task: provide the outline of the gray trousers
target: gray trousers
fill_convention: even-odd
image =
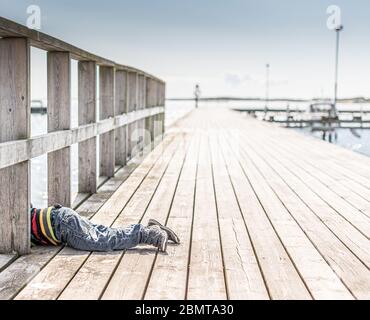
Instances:
[[[55,215],[54,224],[55,234],[58,240],[67,245],[78,250],[89,251],[96,251],[105,252],[109,251],[130,249],[138,245],[143,240],[144,232],[144,226],[140,224],[131,225],[125,228],[111,228],[106,226],[94,224],[89,220],[81,216],[71,209],[63,207],[58,209],[54,209]]]

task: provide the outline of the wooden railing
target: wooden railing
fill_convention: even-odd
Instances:
[[[100,176],[114,177],[117,166],[125,166],[127,161],[135,156],[138,151],[146,146],[152,146],[162,138],[164,131],[165,82],[151,75],[131,67],[125,66],[92,54],[45,34],[41,33],[0,17],[0,253],[17,252],[24,255],[30,251],[30,160],[44,154],[48,154],[48,205],[59,203],[71,207],[71,165],[70,146],[78,142],[78,169],[79,173],[78,192],[92,194],[97,191],[97,150],[99,150]],[[47,51],[47,114],[48,134],[31,138],[30,117],[30,49],[31,45]],[[71,59],[78,59],[78,128],[71,128]],[[99,119],[97,119],[97,89],[99,85]],[[99,80],[96,72],[99,67]],[[99,136],[99,148],[96,146]]]

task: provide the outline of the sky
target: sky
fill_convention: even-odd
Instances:
[[[333,95],[335,45],[335,32],[327,28],[328,15],[326,11],[329,5],[340,6],[344,28],[341,33],[339,69],[339,97],[362,96],[370,97],[370,1],[366,0],[278,0],[100,0],[0,0],[0,15],[25,25],[28,17],[27,6],[34,4],[41,7],[41,31],[106,58],[147,71],[165,80],[167,84],[167,98],[192,97],[195,84],[199,82],[203,96],[265,97],[266,63],[270,63],[270,97],[308,98],[317,97],[329,97]],[[32,50],[32,98],[43,98],[46,94],[46,66],[45,53],[38,50]],[[73,95],[76,96],[76,65],[74,62],[72,77]]]

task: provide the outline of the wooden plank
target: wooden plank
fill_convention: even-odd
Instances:
[[[306,185],[306,180],[304,182],[301,178],[306,179],[306,175],[303,171],[290,164],[288,165],[283,161],[281,163],[295,178],[290,181],[291,186],[294,182],[294,191],[300,191],[299,195],[302,199],[322,220],[351,250],[368,266],[369,264],[369,253],[363,249],[369,246],[368,242],[369,240],[363,233],[348,221],[323,199],[317,193]],[[276,152],[270,155],[278,161],[281,161],[282,155],[278,157],[275,154],[279,151],[273,150]],[[258,142],[260,148],[264,148],[264,144],[269,142],[264,140],[262,144],[260,139]],[[357,215],[362,219],[364,219],[364,215],[358,211]],[[270,148],[274,149],[276,147],[271,144]],[[351,208],[349,214],[353,213],[353,208]],[[267,148],[265,152],[271,152]],[[366,224],[362,227],[366,229]]]
[[[366,197],[370,192],[365,188],[336,171],[332,171],[331,168],[325,165],[323,167],[316,157],[312,157],[309,153],[305,153],[305,150],[297,149],[293,146],[289,144],[290,153],[283,153],[287,158],[303,170],[308,174],[313,176],[333,192],[339,196],[344,200],[370,218],[370,201]],[[286,145],[278,146],[281,151],[287,151]]]
[[[289,177],[289,184],[295,192],[300,198],[331,231],[368,267],[370,262],[369,257],[369,253],[366,248],[370,245],[368,239],[350,224],[341,216],[323,201],[311,190],[307,186],[301,182],[299,178],[290,173],[287,169],[280,165],[279,170],[284,172],[284,178]]]
[[[114,269],[120,259],[121,253],[103,254],[105,253],[93,253],[81,268],[59,298],[62,299],[74,299],[82,295],[86,299],[95,299],[99,298],[107,284]],[[159,176],[158,168],[163,165],[162,161],[166,160],[165,146],[175,137],[170,135],[149,157],[158,156],[163,154],[165,157],[156,164],[156,168],[152,167],[153,174],[145,181],[146,186],[142,185],[140,189],[135,193],[136,199],[126,198],[125,203],[130,201],[118,218],[115,222],[113,226],[120,226],[131,223],[135,223],[139,220],[134,218],[126,222],[121,220],[121,217],[126,217],[130,211],[133,215],[140,216],[140,212],[145,211],[147,200],[142,201],[143,194],[149,195],[152,185],[154,176]],[[147,174],[148,169],[140,165],[131,176],[132,178]],[[127,196],[127,191],[125,194],[117,197],[120,201]],[[120,206],[119,200],[114,200],[113,204]],[[108,207],[105,216],[113,210]],[[98,217],[98,221],[102,219]],[[147,150],[151,150],[149,147]],[[121,204],[121,207],[125,206]]]
[[[145,211],[153,196],[171,158],[178,145],[178,139],[176,140],[158,159],[156,163],[149,172],[145,172],[141,180],[140,184],[137,184],[135,177],[132,180],[136,188],[132,191],[133,188],[129,185],[116,192],[111,202],[107,203],[106,208],[101,208],[107,212],[102,216],[100,211],[98,215],[94,217],[100,223],[105,223],[106,217],[112,215],[112,212],[119,216],[109,220],[113,227],[118,227],[138,223]],[[59,299],[98,299],[102,294],[119,262],[123,252],[119,251],[112,253],[93,253],[87,260],[62,293]]]
[[[107,119],[115,116],[115,103],[114,99],[115,83],[115,71],[113,67],[100,67],[99,78],[100,102],[100,119]],[[113,177],[115,169],[115,140],[114,129],[104,134],[99,137],[100,143],[100,176]]]
[[[66,247],[53,259],[46,266],[16,297],[17,300],[27,300],[31,299],[46,300],[57,299],[64,289],[75,275],[90,255],[90,252],[82,252]],[[130,176],[98,211],[92,218],[93,223],[111,225],[119,213],[139,187],[146,176],[161,154],[158,152],[152,152],[143,162]],[[170,148],[174,148],[171,138],[167,142]]]
[[[115,115],[123,114],[127,113],[127,72],[118,70],[117,69],[116,73],[115,102]],[[127,161],[126,142],[126,134],[127,130],[126,125],[115,130],[115,161],[116,165],[120,165],[125,166]]]
[[[298,146],[304,146],[309,147],[311,152],[315,153],[321,159],[325,159],[330,162],[330,166],[334,166],[339,169],[350,173],[350,177],[352,175],[358,177],[366,177],[367,181],[366,182],[369,187],[370,172],[369,168],[370,160],[367,156],[348,150],[344,148],[310,136],[303,136],[297,132],[289,132],[285,133],[278,127],[276,127],[276,132],[280,135],[285,137],[290,140],[292,139],[300,141]]]
[[[156,258],[156,250],[152,248],[143,251],[135,250],[128,250],[119,263],[101,299],[110,300],[124,300],[141,299],[144,294],[148,279],[150,276],[153,264]],[[150,202],[141,221],[142,224],[146,225],[149,218],[153,218],[164,223],[167,219],[170,210],[174,195],[184,162],[185,157],[189,142],[189,138],[185,136],[177,148],[175,154],[168,166],[153,197]],[[123,212],[122,220],[120,219],[120,224],[127,224],[133,222],[132,213]],[[122,286],[122,282],[127,285]],[[151,250],[152,254],[148,254]]]
[[[11,299],[33,278],[37,275],[40,271],[61,249],[60,247],[37,247],[31,250],[31,254],[20,258],[10,265],[10,269],[6,272],[0,274],[0,299]],[[99,189],[97,193],[92,196],[79,207],[78,212],[86,217],[91,218],[96,212],[107,200],[129,175],[128,167],[120,171],[115,178],[110,179],[103,187]],[[110,181],[114,179],[114,184]],[[118,183],[119,178],[122,180]]]
[[[169,215],[168,226],[175,230],[181,241],[181,245],[177,246],[168,246],[167,251],[167,255],[158,255],[144,296],[145,300],[178,300],[185,299],[186,293],[189,253],[192,230],[192,222],[196,176],[199,148],[199,137],[197,134],[190,147],[182,170]]]
[[[260,269],[259,264],[255,256],[253,247],[241,212],[239,208],[223,157],[219,143],[217,134],[213,133],[210,138],[211,150],[212,168],[215,192],[222,248],[224,258],[226,282],[228,286],[228,295],[231,300],[242,299],[250,299],[257,300],[269,298],[268,294]]]
[[[305,164],[316,168],[315,173],[318,171],[323,173],[325,175],[319,177],[323,178],[326,177],[336,181],[334,191],[340,191],[344,188],[351,192],[346,194],[345,198],[351,197],[350,193],[354,193],[358,195],[368,202],[367,198],[370,186],[370,182],[369,179],[343,167],[337,165],[333,163],[331,154],[323,154],[324,149],[318,150],[310,148],[308,153],[307,147],[302,147],[298,144],[289,143],[289,147],[292,147],[292,151],[305,156]],[[351,202],[358,204],[357,200],[360,201],[357,197],[355,201]],[[330,183],[331,187],[334,183]],[[312,162],[307,160],[312,159]],[[343,185],[340,188],[339,184]]]
[[[360,211],[355,208],[343,199],[328,188],[315,178],[297,166],[287,159],[284,162],[286,166],[289,166],[290,170],[293,171],[296,176],[310,189],[321,199],[337,212],[337,214],[341,216],[352,225],[362,233],[365,237],[370,238],[370,219]]]
[[[200,152],[197,175],[194,211],[193,230],[188,280],[188,286],[186,298],[190,300],[201,299],[218,300],[227,298],[220,242],[217,221],[217,214],[215,201],[210,158],[208,142],[205,133],[201,137]]]
[[[322,222],[318,217],[314,215],[308,206],[304,205],[299,205],[301,201],[299,197],[295,194],[289,185],[277,175],[277,172],[281,173],[287,180],[289,177],[285,171],[280,171],[281,167],[273,168],[275,161],[269,161],[272,170],[266,166],[260,158],[258,163],[266,179],[294,218],[316,247],[330,266],[340,278],[346,286],[355,297],[360,298],[365,298],[369,293],[369,271],[353,254]],[[343,290],[337,290],[333,293],[335,282],[327,278],[324,282],[324,271],[320,275],[321,282],[317,288],[322,291],[320,299],[333,299],[336,295],[340,300],[345,298]],[[331,290],[326,286],[332,286]],[[272,169],[279,171],[273,171]]]
[[[78,65],[78,109],[79,113],[78,117],[79,121],[79,126],[94,123],[96,122],[96,99],[97,89],[96,70],[97,66],[95,62],[87,61],[80,61]],[[79,178],[78,189],[80,193],[92,194],[97,192],[97,170],[96,166],[97,148],[97,141],[96,136],[80,143],[79,142],[78,153],[78,170]]]
[[[358,231],[348,230],[346,223],[341,222],[340,217],[335,211],[332,218],[327,213],[328,210],[315,204],[314,198],[308,198],[300,187],[303,183],[280,164],[273,158],[269,155],[269,165],[273,164],[277,173],[285,180],[289,183],[291,189],[300,197],[306,201],[307,206],[311,207],[317,217],[313,216],[311,212],[308,216],[312,216],[311,220],[318,217],[322,225],[320,230],[320,222],[316,225],[307,227],[308,233],[312,232],[312,236],[319,244],[321,240],[327,247],[330,242],[321,229],[326,229],[325,224],[329,228],[326,232],[330,230],[335,233],[331,237],[343,241],[347,247],[356,252],[356,248],[367,247],[370,245],[363,242],[365,238],[358,239]],[[332,245],[328,248],[324,247],[328,255],[333,254],[327,259],[332,263],[342,262],[337,268],[339,273],[344,272],[343,277],[355,294],[363,298],[369,293],[368,284],[368,272],[358,259],[353,256],[349,258],[347,253],[348,249],[336,248]],[[302,218],[301,221],[304,221],[305,216],[302,214],[297,216],[297,219]],[[335,216],[339,217],[337,224],[333,223]],[[367,262],[366,251],[362,255]],[[343,236],[347,231],[347,238]],[[258,146],[262,145],[260,140]],[[279,154],[278,159],[282,159]],[[337,252],[341,252],[340,256]],[[333,251],[330,252],[331,247]],[[352,241],[352,247],[350,244]]]
[[[13,254],[0,254],[0,272],[4,270],[7,266],[17,258],[17,255]]]
[[[336,212],[326,204],[309,189],[299,178],[294,176],[295,171],[289,172],[290,166],[283,168],[284,161],[280,164],[279,162],[284,158],[283,155],[276,156],[270,148],[266,148],[265,152],[269,152],[261,157],[269,159],[269,164],[273,163],[276,171],[289,186],[294,193],[304,202],[311,211],[306,215],[315,221],[315,218],[321,222],[322,226],[318,223],[314,226],[307,227],[309,235],[313,231],[312,238],[320,244],[319,240],[324,241],[324,247],[320,249],[328,255],[328,261],[332,264],[334,264],[333,268],[340,274],[344,271],[343,279],[346,279],[346,283],[357,296],[364,298],[369,292],[366,281],[359,280],[356,269],[361,274],[361,278],[368,278],[366,267],[362,264],[368,265],[369,257],[367,250],[362,249],[370,246],[367,239],[347,222]],[[331,237],[342,242],[337,249],[332,244],[329,248],[325,247],[330,242],[326,239],[330,237],[330,231],[332,233]],[[253,150],[262,150],[267,142],[259,139],[256,143]],[[295,219],[302,218],[305,222],[305,210],[300,210],[300,214]],[[324,237],[325,228],[329,236]],[[298,209],[290,209],[293,214]],[[348,249],[352,252],[350,254],[346,253]],[[285,143],[281,141],[278,145]],[[337,267],[335,268],[335,263],[338,263]],[[280,184],[279,189],[283,189]],[[250,154],[250,148],[247,153]],[[290,203],[286,201],[287,206]],[[343,244],[347,247],[345,250]],[[341,252],[340,256],[337,252]],[[358,259],[362,259],[361,263]]]
[[[66,52],[48,52],[47,57],[47,71],[48,121],[48,133],[61,130],[68,130],[71,126],[71,111],[70,107],[71,99],[71,65],[70,54]],[[67,206],[71,206],[71,168],[70,147],[67,147],[48,154],[48,205],[52,206],[57,203]]]
[[[305,154],[307,159],[313,156],[311,165],[319,164],[327,174],[329,171],[332,177],[339,181],[366,200],[370,186],[370,176],[366,177],[357,173],[352,170],[345,168],[342,164],[350,163],[350,166],[357,167],[370,160],[365,157],[354,153],[337,146],[324,142],[312,137],[302,136],[301,134],[277,127],[267,126],[267,132],[275,132],[269,137],[279,139],[286,141],[289,145],[289,153],[296,149],[301,154]],[[257,132],[263,133],[266,130],[258,130],[261,126],[266,124],[250,121],[250,125],[257,128]],[[334,162],[338,160],[338,164]]]
[[[261,166],[262,158],[253,158],[254,162],[249,159],[252,155],[254,149],[248,147],[248,158],[244,154],[241,160],[244,171],[248,173],[248,177],[260,200],[268,217],[287,251],[308,288],[314,299],[349,299],[353,298],[350,293],[312,243],[304,232],[286,209],[287,203],[280,200],[261,175],[264,174],[269,175],[266,172],[267,168],[263,167],[260,172],[256,170],[255,166]],[[302,205],[300,199],[289,198],[290,192],[285,192],[285,198],[288,203],[293,203],[294,210],[300,212]],[[279,184],[280,189],[284,187]]]
[[[300,276],[276,233],[267,217],[255,192],[246,178],[242,169],[236,159],[226,154],[228,170],[239,204],[248,228],[252,243],[254,246],[257,258],[260,263],[262,271],[271,299],[310,299],[311,297]]]
[[[9,272],[0,274],[0,289],[0,295],[1,299],[10,299],[16,295],[27,283],[39,273],[41,268],[43,268],[61,249],[60,247],[56,248],[46,248],[41,247],[33,249],[31,255],[24,256],[23,260],[15,261],[16,266],[11,268]],[[78,213],[90,219],[103,205],[122,184],[138,166],[140,163],[141,159],[138,159],[134,162],[130,162],[129,165],[117,172],[116,176],[108,180],[103,186],[98,189],[97,193],[93,195],[77,209]],[[33,255],[42,255],[42,262],[38,258]],[[145,151],[149,153],[149,149]],[[23,267],[27,264],[27,268]]]
[[[79,205],[77,209],[78,213],[83,216],[90,219],[95,215],[104,204],[122,184],[134,171],[137,168],[138,164],[134,163],[130,163],[125,167],[121,168],[115,175],[115,176],[109,179],[102,185],[98,189],[96,193],[89,197],[88,200]]]
[[[40,270],[50,259],[54,255],[58,252],[58,248],[54,247],[45,248],[41,247],[31,249],[31,254],[22,256],[0,273],[0,300],[8,300],[13,298],[19,290],[21,290]]]
[[[0,130],[0,143],[15,140],[28,138],[30,134],[30,54],[29,41],[24,38],[9,38],[0,40],[0,117],[1,121]],[[30,250],[30,221],[29,217],[30,197],[30,165],[29,161],[25,161],[11,167],[0,170],[0,205],[1,209],[0,218],[0,253],[10,253],[15,251],[21,254],[27,254]]]

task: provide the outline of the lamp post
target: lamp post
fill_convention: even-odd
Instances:
[[[335,28],[336,34],[336,44],[335,63],[335,74],[334,93],[334,111],[336,115],[336,107],[337,101],[338,95],[337,97],[338,91],[338,73],[339,55],[339,49],[340,35],[340,31],[344,30],[343,29],[343,25],[340,25]]]

